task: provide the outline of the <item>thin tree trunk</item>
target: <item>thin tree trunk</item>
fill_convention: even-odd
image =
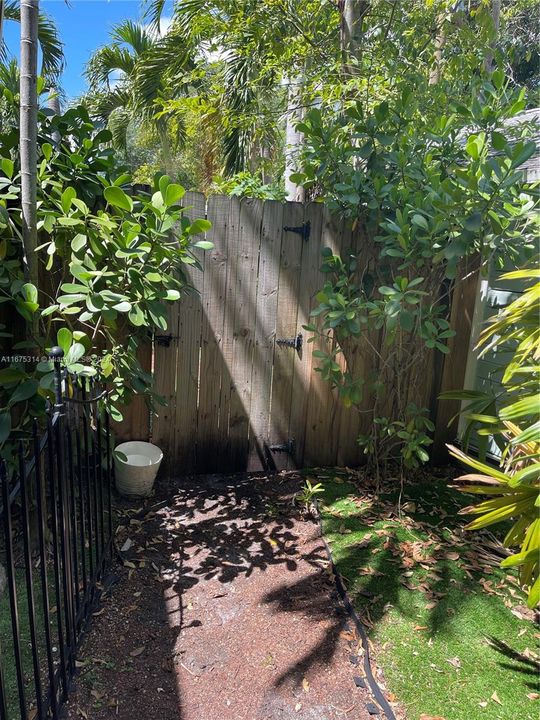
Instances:
[[[39,0],[21,0],[21,43],[20,92],[20,146],[21,180],[22,233],[25,261],[25,272],[29,281],[38,286],[38,267],[36,251],[37,241],[37,131],[38,108],[37,87],[38,29]]]
[[[3,39],[3,34],[4,12],[4,0],[0,0],[0,48],[2,47]]]
[[[296,165],[298,156],[303,146],[304,140],[303,134],[296,129],[296,125],[302,120],[302,79],[299,77],[289,80],[287,104],[285,150],[285,190],[287,200],[302,202],[304,201],[305,194],[303,186],[297,185],[290,177],[297,169]]]
[[[491,46],[491,50],[485,60],[485,68],[487,72],[492,72],[493,68],[494,53],[497,43],[499,34],[500,26],[501,0],[492,0],[492,8],[491,12],[494,29],[494,37]]]
[[[435,85],[439,83],[442,75],[442,59],[443,49],[446,41],[446,37],[444,25],[445,21],[445,15],[443,13],[437,16],[437,27],[435,41],[434,60],[434,64],[429,77],[429,85]]]
[[[339,6],[341,13],[341,50],[342,54],[343,68],[347,76],[353,76],[359,74],[359,62],[361,58],[362,42],[362,27],[363,19],[367,13],[370,5],[369,0],[341,0]]]

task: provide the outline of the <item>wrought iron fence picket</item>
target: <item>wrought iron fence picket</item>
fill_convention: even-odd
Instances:
[[[26,717],[26,701],[20,637],[20,629],[18,603],[13,548],[13,536],[11,512],[11,503],[8,476],[6,472],[5,464],[3,464],[2,481],[5,541],[6,549],[7,581],[9,594],[14,656],[18,694],[19,707],[21,712],[21,719]]]
[[[40,572],[45,641],[45,649],[47,661],[47,675],[49,683],[49,689],[47,695],[47,704],[52,713],[53,720],[57,719],[58,715],[57,700],[55,688],[55,676],[51,627],[51,619],[49,597],[49,582],[47,572],[46,539],[47,519],[47,510],[46,499],[44,495],[45,489],[42,479],[41,466],[41,450],[37,422],[34,418],[33,425],[33,436],[36,495]]]
[[[7,576],[7,601],[11,628],[6,636],[0,628],[0,720],[26,720],[30,713],[35,720],[58,720],[62,704],[68,697],[79,641],[94,610],[100,581],[112,556],[113,526],[112,488],[113,474],[109,414],[101,410],[103,393],[98,394],[96,383],[63,377],[60,365],[61,351],[57,349],[51,353],[55,370],[55,404],[48,412],[42,434],[34,419],[28,445],[20,443],[17,455],[17,467],[9,469],[0,457],[0,538],[0,552],[4,554]],[[16,671],[5,674],[8,667]],[[63,384],[69,392],[62,393]]]
[[[42,718],[43,710],[42,693],[36,622],[33,575],[32,570],[31,529],[29,506],[28,482],[30,478],[26,473],[24,458],[24,451],[21,440],[19,448],[19,474],[21,486],[22,525],[27,601],[32,659],[35,694],[38,716]]]

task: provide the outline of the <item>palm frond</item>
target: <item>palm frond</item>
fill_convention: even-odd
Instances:
[[[130,46],[137,57],[149,50],[155,41],[152,36],[147,27],[131,20],[126,20],[119,23],[114,26],[111,35],[112,39],[118,43],[124,43]]]
[[[128,129],[131,119],[131,115],[129,111],[124,108],[119,107],[114,110],[109,117],[107,126],[111,133],[113,146],[120,150],[127,151],[127,137]]]
[[[174,7],[173,23],[187,36],[191,36],[193,30],[194,20],[204,12],[215,12],[215,8],[209,7],[213,4],[206,1],[208,0],[177,0]],[[152,0],[151,4],[157,4],[161,0]]]
[[[142,55],[137,65],[134,77],[134,103],[138,110],[147,111],[166,90],[169,97],[174,97],[180,95],[185,84],[186,76],[193,71],[196,65],[191,55],[191,46],[177,28],[173,25],[166,34],[152,45],[151,49]]]
[[[228,130],[225,134],[223,142],[224,168],[224,173],[227,177],[233,175],[246,169],[252,137],[250,132],[245,129],[236,127]]]
[[[238,119],[245,114],[256,100],[256,95],[251,82],[256,66],[253,58],[237,51],[229,54],[225,61],[224,78],[226,90],[223,99],[223,109],[226,116],[235,120],[235,124],[229,128],[225,135],[223,148],[225,164],[224,169],[226,175],[231,175],[243,171],[246,167],[249,150],[252,140],[252,132],[250,128],[244,126]]]
[[[14,96],[18,94],[20,78],[19,67],[17,61],[13,58],[5,63],[0,63],[0,88],[9,90]]]
[[[115,44],[111,44],[98,49],[91,57],[86,67],[85,74],[91,86],[96,87],[109,84],[110,77],[113,72],[119,72],[129,76],[135,68],[136,60],[134,56],[128,49]]]
[[[64,59],[63,44],[60,39],[56,25],[53,19],[44,13],[40,13],[38,23],[38,38],[42,54],[42,63],[41,74],[47,77],[56,78],[62,72],[65,63]],[[19,3],[15,0],[8,0],[4,5],[4,19],[20,22],[20,8]]]
[[[143,15],[149,22],[151,27],[157,31],[159,28],[161,19],[166,2],[166,0],[146,0],[143,3],[143,7],[145,7]]]
[[[119,109],[129,107],[131,96],[128,90],[122,87],[118,87],[108,92],[89,92],[81,99],[81,103],[87,108],[90,115],[95,118],[107,121],[113,112]]]

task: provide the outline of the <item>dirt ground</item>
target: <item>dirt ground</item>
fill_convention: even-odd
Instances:
[[[122,503],[116,541],[123,561],[111,570],[117,576],[95,617],[79,654],[79,670],[67,710],[68,719],[177,720],[361,720],[382,715],[361,680],[360,643],[338,599],[317,523],[302,520],[291,501],[301,481],[291,473],[268,478],[259,476],[217,476],[159,483],[155,496],[144,503]]]

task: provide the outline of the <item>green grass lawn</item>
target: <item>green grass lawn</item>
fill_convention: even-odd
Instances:
[[[406,710],[408,720],[418,720],[421,714],[440,716],[448,720],[538,720],[539,700],[527,697],[538,692],[535,646],[539,636],[518,586],[479,552],[478,544],[489,539],[489,535],[463,532],[464,518],[456,512],[470,502],[468,498],[448,488],[446,478],[439,479],[423,474],[421,482],[407,490],[402,500],[402,516],[397,513],[397,492],[383,492],[377,497],[373,491],[362,490],[362,479],[352,481],[347,473],[310,473],[326,486],[321,505],[324,532],[352,599],[369,629],[374,644],[377,665],[383,669],[387,689]]]

